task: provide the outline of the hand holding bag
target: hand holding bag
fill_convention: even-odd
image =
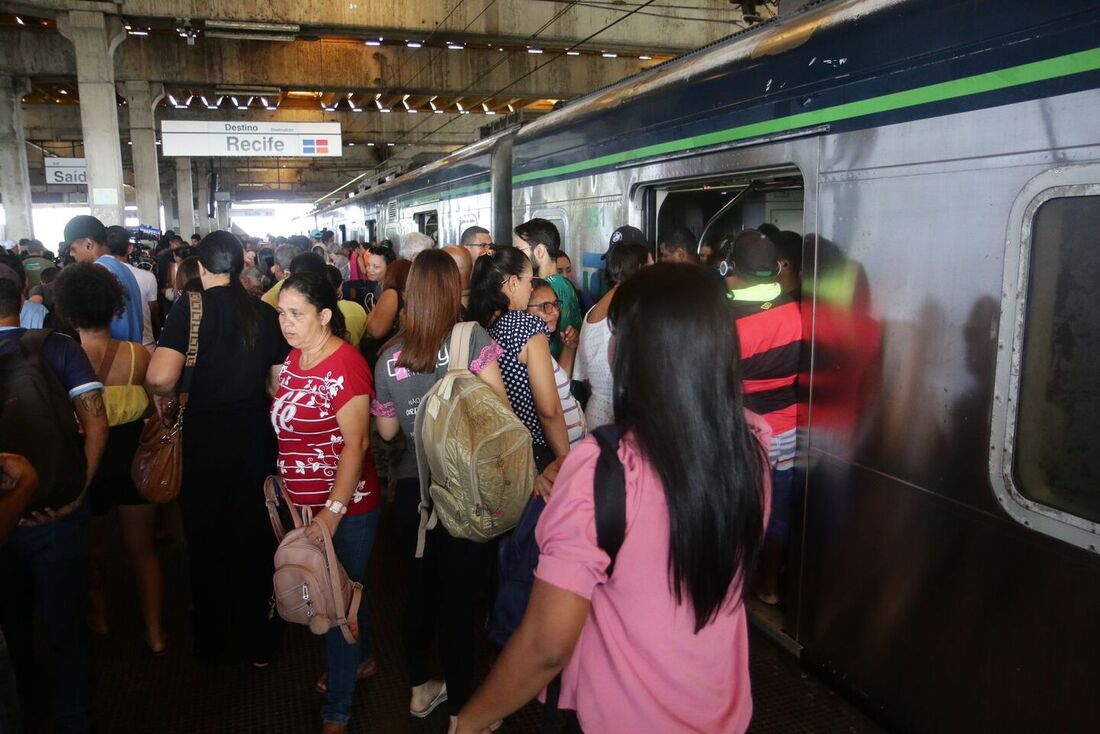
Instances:
[[[190,333],[185,363],[182,373],[178,409],[175,416],[155,414],[147,419],[141,435],[131,469],[131,476],[137,489],[146,500],[158,504],[170,502],[178,496],[182,482],[182,426],[197,357],[199,328],[203,313],[202,294],[188,292],[190,311]]]

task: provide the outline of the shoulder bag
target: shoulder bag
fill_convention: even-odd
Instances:
[[[141,435],[131,469],[131,476],[138,491],[150,502],[159,504],[171,502],[178,496],[182,482],[182,426],[197,357],[199,328],[203,313],[202,294],[189,292],[190,328],[189,339],[185,363],[181,377],[178,407],[174,417],[157,413],[147,419]]]

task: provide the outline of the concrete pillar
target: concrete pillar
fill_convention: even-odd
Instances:
[[[229,230],[230,218],[230,201],[217,201],[217,208],[216,225],[218,230]]]
[[[160,186],[154,113],[155,107],[164,95],[163,85],[137,81],[129,81],[124,85],[129,113],[136,196],[140,224],[157,227],[159,224]]]
[[[98,12],[74,10],[58,18],[58,30],[74,45],[88,183],[88,200],[91,213],[107,225],[123,224],[125,203],[113,56],[117,47],[126,37],[126,32],[119,18]]]
[[[176,211],[176,204],[172,189],[163,189],[161,192],[161,199],[164,209],[164,220],[163,224],[160,228],[164,231],[171,229],[175,231],[178,229],[178,217]]]
[[[207,234],[217,228],[213,220],[209,215],[210,186],[209,185],[209,172],[206,168],[202,168],[199,174],[197,214],[197,219],[198,231],[205,236]]]
[[[190,237],[195,228],[195,211],[193,195],[191,168],[191,159],[187,157],[175,157],[178,224],[177,233],[186,240]]]
[[[27,88],[25,80],[16,80],[11,77],[0,77],[0,197],[2,201],[5,217],[4,239],[33,238],[33,222],[31,214],[31,197],[22,112],[22,97]]]

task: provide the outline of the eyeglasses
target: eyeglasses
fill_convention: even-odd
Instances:
[[[549,316],[560,311],[562,305],[560,300],[553,300],[540,303],[530,303],[526,309],[530,310],[534,309],[540,311],[544,314]]]

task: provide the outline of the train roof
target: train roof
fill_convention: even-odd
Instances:
[[[522,128],[483,140],[361,196],[373,199],[449,184],[446,195],[466,194],[468,185],[488,187],[490,149],[500,135],[514,134],[512,182],[519,187],[718,147],[751,144],[772,139],[870,127],[1100,86],[1100,13],[1094,0],[1067,0],[1051,6],[1039,18],[1032,3],[1020,0],[838,0],[813,4],[786,17],[741,32],[576,99]]]

